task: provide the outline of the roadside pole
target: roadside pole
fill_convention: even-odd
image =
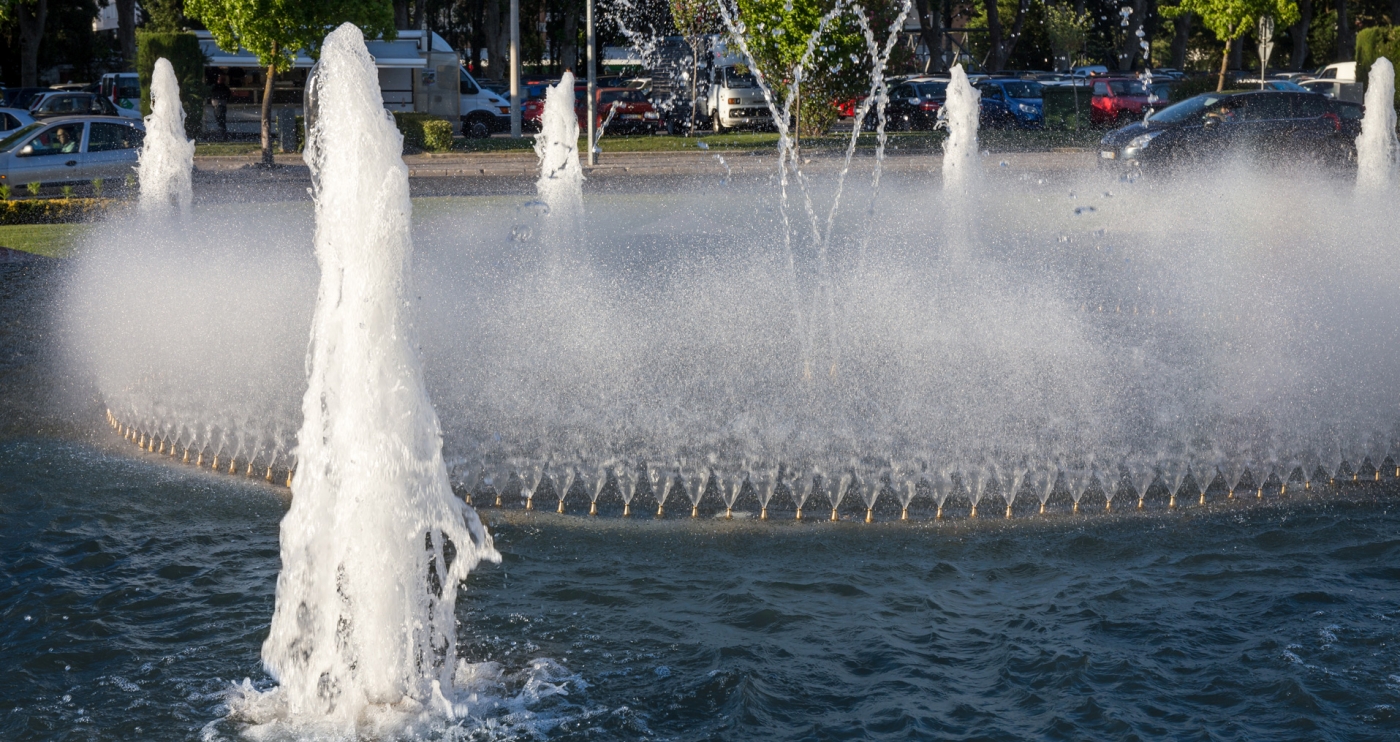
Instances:
[[[594,15],[594,0],[586,0],[587,88],[587,145],[588,153],[587,162],[589,166],[594,166],[598,163],[595,148],[597,119],[596,94],[596,69],[595,64],[596,42]]]
[[[511,0],[509,25],[510,35],[510,101],[511,137],[518,138],[522,137],[520,90],[519,80],[520,76],[520,36],[519,13],[519,0]]]

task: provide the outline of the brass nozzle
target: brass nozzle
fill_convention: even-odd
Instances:
[[[665,516],[664,505],[659,504],[658,509],[656,515],[657,518],[664,518]]]
[[[1174,509],[1177,507],[1176,496],[1174,492],[1169,499],[1169,509]]]
[[[217,453],[214,458],[210,468],[213,470],[218,470],[219,466],[218,462],[219,460],[219,456]]]
[[[495,502],[494,506],[498,508],[503,508],[503,502],[501,494],[498,493]]]
[[[869,523],[873,522],[873,509],[869,508],[868,507],[864,522]]]
[[[732,508],[727,507],[725,517],[726,520],[732,520]]]
[[[598,514],[596,503],[596,501],[591,501],[589,515],[592,516],[597,516]]]
[[[691,518],[698,518],[698,505],[693,505],[692,509]]]
[[[977,506],[974,504],[971,509],[969,518],[977,518]]]
[[[802,521],[802,510],[799,506],[796,510],[796,515],[795,520]]]
[[[901,521],[908,521],[908,511],[907,507],[902,509],[901,514]]]
[[[624,503],[623,517],[630,517],[631,514],[630,509],[630,503]]]
[[[289,468],[286,481],[286,487],[290,488],[292,487],[294,470]]]
[[[266,471],[265,480],[271,483],[272,479],[272,466],[270,463]]]
[[[939,505],[937,508],[935,518],[937,520],[943,520],[943,506]]]
[[[533,495],[528,497],[525,505],[525,509],[529,511],[533,511]]]
[[[1078,513],[1079,511],[1079,505],[1078,501],[1073,502],[1072,512],[1074,513]]]
[[[1046,505],[1043,501],[1040,505],[1039,510],[1039,514],[1043,514],[1042,515],[1046,513]]]
[[[1200,496],[1199,504],[1202,506],[1206,505],[1206,501],[1205,492],[1203,491]]]
[[[1012,512],[1012,507],[1009,503],[1006,508],[1005,515],[1006,519],[1010,519],[1013,517]]]
[[[833,507],[830,520],[833,522],[837,522],[839,519],[837,509]]]
[[[1137,509],[1142,510],[1140,509],[1144,509],[1144,499],[1140,496],[1137,505]]]
[[[766,506],[761,508],[760,520],[768,520],[768,510]]]
[[[561,514],[565,513],[564,499],[561,497],[558,503],[557,513]]]

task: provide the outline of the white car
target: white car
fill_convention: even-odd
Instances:
[[[465,68],[460,68],[460,118],[463,135],[470,138],[487,138],[492,132],[510,131],[510,103],[507,99],[489,89],[482,86],[471,76]]]
[[[31,116],[27,110],[12,108],[0,108],[0,132],[10,132],[31,124],[36,120]]]
[[[709,89],[705,104],[705,112],[710,121],[714,133],[723,133],[732,128],[753,127],[772,124],[772,115],[754,76],[751,72],[741,72],[736,66],[726,66],[715,70],[714,80]]]
[[[122,118],[82,116],[50,118],[30,124],[10,133],[0,141],[0,182],[16,188],[32,183],[50,184],[84,182],[98,178],[121,179],[134,171],[145,133],[142,122]]]
[[[103,75],[99,82],[98,93],[111,102],[122,117],[138,119],[142,119],[140,108],[141,93],[139,80],[139,76],[135,73],[109,73]]]
[[[120,115],[114,105],[107,99],[95,93],[63,91],[52,91],[43,93],[34,98],[29,107],[29,114],[36,119],[58,116],[79,116],[84,115],[116,117]]]

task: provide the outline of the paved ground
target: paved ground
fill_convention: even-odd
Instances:
[[[585,188],[591,191],[643,191],[708,179],[732,178],[739,181],[768,179],[776,169],[776,156],[770,152],[695,152],[604,153],[596,167],[585,167]],[[536,158],[532,152],[513,153],[465,153],[410,155],[404,158],[409,167],[414,196],[531,194],[538,171]],[[276,169],[256,168],[257,156],[195,158],[197,192],[218,200],[304,200],[310,174],[299,155],[278,155]],[[1095,166],[1093,152],[1066,150],[1062,151],[989,154],[982,160],[989,171],[1008,167],[1018,172],[1049,173],[1075,171]],[[890,150],[883,167],[892,176],[937,178],[941,168],[942,155],[922,153],[906,154]],[[816,175],[834,173],[843,165],[843,158],[836,154],[818,153],[803,158],[802,171]],[[860,151],[852,163],[852,172],[868,173],[873,163],[873,152]]]

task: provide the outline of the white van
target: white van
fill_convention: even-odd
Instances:
[[[1356,62],[1342,62],[1330,64],[1319,70],[1312,78],[1319,80],[1333,80],[1339,82],[1356,82]]]
[[[510,105],[509,100],[479,84],[464,67],[459,67],[460,91],[460,113],[461,129],[464,136],[472,138],[487,138],[492,132],[510,131]]]
[[[136,73],[109,73],[103,75],[99,83],[98,93],[112,102],[120,116],[125,118],[142,119],[140,108],[141,91],[139,77]]]
[[[716,134],[723,133],[732,128],[749,128],[773,124],[772,114],[752,72],[742,71],[736,66],[717,67],[714,72],[714,80],[709,89],[705,105],[706,114],[710,121],[712,130]]]

